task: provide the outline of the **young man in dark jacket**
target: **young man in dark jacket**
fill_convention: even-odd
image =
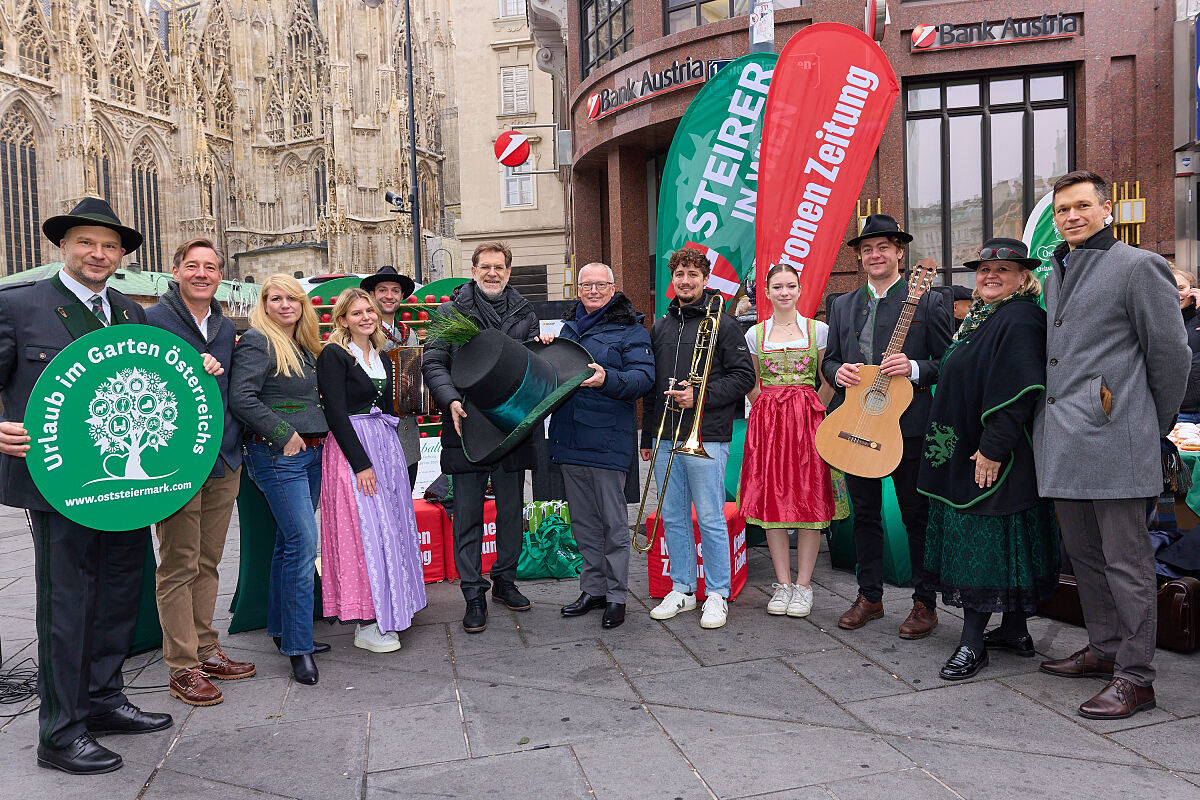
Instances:
[[[209,679],[232,680],[255,675],[255,664],[230,660],[218,643],[218,634],[212,623],[219,581],[218,570],[241,477],[241,426],[229,412],[229,372],[225,369],[215,377],[221,394],[224,429],[220,453],[210,475],[195,496],[178,511],[156,525],[161,560],[156,572],[156,596],[163,633],[163,657],[170,671],[169,694],[192,706],[214,705],[223,701],[222,691]],[[174,281],[156,305],[146,311],[148,323],[180,336],[199,352],[226,368],[231,362],[235,339],[234,325],[223,313],[215,296],[221,280],[226,257],[209,239],[199,238],[184,243],[175,251],[172,269]]]
[[[452,382],[450,371],[457,347],[440,340],[426,345],[423,366],[425,381],[443,415],[441,470],[451,477],[454,497],[453,526],[455,564],[466,603],[463,627],[468,632],[481,632],[487,627],[486,593],[490,584],[493,596],[512,610],[529,610],[529,600],[517,590],[515,582],[516,568],[522,545],[524,470],[536,467],[536,457],[531,436],[496,463],[473,463],[466,458],[461,441],[461,421],[466,415],[461,395]],[[472,255],[472,281],[457,288],[451,299],[437,310],[444,315],[453,309],[476,320],[482,328],[495,328],[521,342],[537,335],[539,322],[530,302],[508,284],[511,273],[511,250],[501,242],[480,243]],[[484,494],[490,478],[496,501],[496,534],[497,558],[491,570],[491,584],[481,576]],[[534,436],[540,435],[541,426],[534,426]]]
[[[572,510],[573,531],[583,559],[579,599],[561,608],[563,616],[580,616],[595,608],[604,608],[602,628],[618,627],[624,620],[631,543],[624,487],[636,438],[636,400],[650,390],[654,380],[654,363],[643,315],[635,311],[627,296],[615,290],[614,274],[606,264],[591,263],[578,270],[579,302],[565,314],[560,337],[579,342],[593,357],[593,374],[581,384],[581,388],[551,418],[549,430],[551,461],[561,464],[567,500]],[[554,337],[547,334],[540,338],[547,345]]]
[[[663,530],[670,558],[672,590],[650,614],[654,619],[667,619],[696,607],[697,566],[690,507],[695,505],[704,557],[706,599],[700,626],[715,629],[725,625],[731,581],[728,532],[723,513],[725,496],[724,479],[733,419],[755,381],[754,366],[737,320],[722,311],[702,413],[700,437],[710,460],[680,455],[675,460],[662,504]],[[684,414],[679,428],[681,440],[686,438],[692,427],[700,386],[687,383],[698,331],[709,305],[720,293],[704,288],[711,268],[705,256],[697,250],[681,249],[673,254],[668,263],[676,296],[665,315],[654,323],[650,333],[657,380],[644,406],[641,458],[650,461],[654,437],[668,400]],[[655,479],[661,491],[676,421],[673,412],[663,427],[663,439],[655,465]]]

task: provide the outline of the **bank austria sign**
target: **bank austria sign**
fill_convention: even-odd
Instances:
[[[639,79],[626,78],[624,83],[612,89],[601,89],[589,96],[587,103],[588,120],[595,121],[615,112],[658,95],[704,82],[709,75],[705,60],[688,57],[684,61],[675,60],[667,67],[656,71],[646,70]]]
[[[1039,17],[1022,19],[1009,17],[1001,21],[986,21],[969,24],[939,23],[935,24],[919,24],[912,30],[910,52],[917,53],[971,47],[1008,44],[1075,37],[1081,33],[1081,14],[1060,14],[1043,14]]]

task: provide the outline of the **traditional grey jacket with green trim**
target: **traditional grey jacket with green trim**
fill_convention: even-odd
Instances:
[[[1170,431],[1183,396],[1190,367],[1190,353],[1178,304],[1178,293],[1167,263],[1161,256],[1115,241],[1110,228],[1102,229],[1069,254],[1065,270],[1062,263],[1065,244],[1056,253],[1045,285],[1048,365],[1045,398],[1033,429],[1040,492],[1047,498],[1086,499],[1119,499],[1157,496],[1163,487],[1159,438]],[[1110,413],[1101,406],[1101,386],[1112,393]]]
[[[942,361],[922,453],[918,490],[963,512],[984,515],[1006,515],[1032,507],[1039,500],[1029,431],[1036,408],[1040,403],[1046,375],[1045,346],[1046,313],[1031,299],[1015,298],[1000,305],[982,324],[948,350]],[[980,488],[974,479],[976,462],[970,458],[977,452],[1001,464],[999,478],[991,487]]]
[[[265,335],[252,328],[240,337],[233,353],[229,398],[230,411],[246,426],[246,435],[256,434],[266,439],[273,450],[280,451],[295,432],[305,436],[326,434],[328,429],[319,392],[314,358],[302,351],[302,376],[275,375],[276,359],[274,351]]]

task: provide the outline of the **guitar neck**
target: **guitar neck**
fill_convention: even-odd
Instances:
[[[919,298],[915,300],[910,294],[902,306],[902,310],[887,347],[883,354],[883,358],[902,352],[903,348]]]

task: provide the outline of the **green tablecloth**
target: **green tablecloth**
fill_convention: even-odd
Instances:
[[[230,634],[267,627],[267,601],[270,567],[274,547],[276,524],[265,497],[243,468],[237,501],[240,533],[240,554],[238,582],[231,605],[232,617],[229,628]],[[321,619],[322,603],[320,579],[315,582],[314,619]]]
[[[152,537],[148,538],[144,563],[142,587],[133,639],[129,651],[131,655],[159,648],[162,643],[162,633],[159,620],[155,590],[155,574],[157,565]]]

